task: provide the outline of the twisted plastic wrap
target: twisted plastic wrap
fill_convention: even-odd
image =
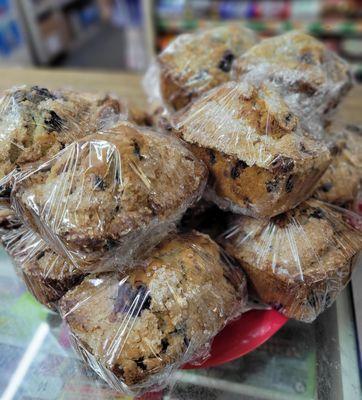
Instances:
[[[349,65],[336,54],[319,41],[310,36],[298,31],[292,31],[281,35],[263,40],[239,57],[233,65],[233,78],[237,80],[248,80],[257,85],[269,81],[273,83],[294,113],[300,117],[303,125],[316,137],[324,137],[323,127],[329,120],[340,101],[352,86],[352,75]]]
[[[256,217],[270,217],[291,209],[310,196],[330,162],[330,153],[326,145],[310,137],[300,124],[299,118],[295,115],[273,87],[269,85],[255,86],[246,82],[228,82],[212,90],[173,117],[173,124],[179,136],[189,144],[193,153],[205,162],[209,169],[210,176],[205,198],[214,202],[222,208]]]
[[[94,134],[100,129],[107,129],[120,121],[130,119],[141,124],[146,124],[147,114],[130,105],[125,101],[113,95],[98,95],[87,93],[81,93],[68,90],[51,91],[45,88],[21,86],[5,91],[0,101],[0,193],[2,197],[10,195],[11,187],[11,178],[17,170],[23,169],[29,164],[40,161],[44,161],[55,155],[67,145],[88,135]]]
[[[0,212],[0,242],[4,247],[6,251],[12,258],[15,269],[17,273],[24,282],[29,290],[40,303],[54,310],[56,309],[55,304],[68,290],[80,282],[84,278],[85,274],[75,268],[68,262],[51,250],[47,244],[35,233],[22,224],[19,219],[12,210],[4,205]]]
[[[362,186],[362,127],[354,125],[349,125],[339,128],[331,137],[330,149],[332,156],[332,162],[318,183],[317,189],[313,196],[318,199],[338,205],[350,206],[359,198],[358,194]]]
[[[228,253],[239,261],[246,274],[251,287],[263,302],[270,304],[288,317],[308,322],[313,321],[323,310],[331,305],[350,279],[355,260],[362,247],[362,217],[350,211],[313,199],[303,203],[296,208],[269,221],[263,221],[240,216],[231,219],[229,228],[221,238],[221,242]]]
[[[122,123],[110,130],[73,143],[47,162],[18,174],[12,195],[13,204],[17,212],[34,231],[40,234],[56,252],[71,261],[73,265],[86,272],[105,271],[127,264],[163,239],[173,228],[187,208],[200,197],[205,185],[207,174],[205,166],[175,138],[137,127],[129,123]]]
[[[61,313],[68,325],[79,352],[95,371],[115,389],[128,394],[134,394],[164,386],[172,371],[183,364],[201,357],[206,357],[213,337],[224,327],[227,322],[240,315],[246,304],[246,281],[239,268],[232,265],[224,256],[220,248],[208,236],[195,232],[186,234],[170,236],[153,250],[149,257],[126,273],[111,273],[90,275],[81,284],[66,294],[59,303]]]
[[[194,33],[180,35],[157,57],[156,62],[152,64],[144,80],[144,85],[150,101],[159,105],[165,105],[171,112],[183,108],[192,100],[214,87],[230,79],[230,72],[234,60],[257,42],[257,37],[252,31],[238,24],[229,24],[229,25],[198,31]]]

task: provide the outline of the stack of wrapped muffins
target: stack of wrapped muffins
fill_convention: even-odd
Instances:
[[[59,312],[69,328],[75,347],[89,365],[115,389],[128,394],[138,394],[165,386],[172,371],[186,363],[207,357],[213,337],[247,309],[248,294],[289,317],[310,323],[332,303],[348,282],[358,254],[362,247],[361,217],[352,211],[362,180],[362,130],[354,125],[331,128],[333,112],[352,84],[348,65],[316,40],[300,31],[261,41],[250,31],[239,25],[230,25],[180,36],[159,55],[143,80],[152,106],[152,112],[139,111],[117,96],[78,93],[68,90],[51,91],[40,87],[18,87],[3,93],[0,111],[0,239],[29,289],[41,303]]]

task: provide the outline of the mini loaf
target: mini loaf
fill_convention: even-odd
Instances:
[[[299,120],[273,88],[267,85],[257,87],[245,82],[228,82],[212,90],[206,95],[198,99],[189,107],[173,117],[173,125],[177,134],[187,143],[194,154],[206,163],[210,172],[208,187],[205,193],[205,198],[213,201],[222,208],[256,217],[271,217],[294,207],[309,196],[315,188],[319,179],[324,173],[330,162],[330,153],[327,146],[310,137],[301,127]]]
[[[297,208],[266,221],[257,220],[249,217],[234,217],[230,222],[230,228],[221,240],[226,251],[240,263],[248,278],[251,288],[263,302],[271,305],[288,317],[307,322],[313,321],[325,308],[329,307],[350,279],[355,257],[362,248],[361,217],[341,208],[313,199],[300,204]]]
[[[262,83],[268,80],[274,84],[286,101],[292,111],[300,117],[303,125],[309,129],[311,134],[319,137],[323,136],[323,124],[327,123],[339,102],[352,86],[352,76],[349,65],[334,52],[328,49],[325,45],[309,35],[296,31],[292,31],[282,35],[263,40],[239,57],[233,65],[233,77],[237,80],[249,80],[256,84]]]
[[[116,389],[128,393],[138,393],[146,389],[151,390],[154,385],[162,386],[173,369],[200,356],[207,353],[212,339],[229,321],[239,315],[245,307],[246,295],[246,282],[238,267],[234,267],[225,259],[221,250],[208,236],[193,231],[187,234],[170,236],[152,251],[149,257],[126,273],[107,273],[91,275],[85,279],[83,283],[66,294],[59,303],[61,313],[69,327],[73,338],[86,361],[107,381]]]
[[[343,206],[350,206],[356,199],[362,183],[362,128],[354,125],[347,125],[342,131],[334,135],[331,146],[332,162],[318,183],[317,189],[313,196],[318,199],[335,204]]]
[[[205,166],[175,138],[149,130],[145,130],[128,123],[122,123],[103,134],[92,136],[84,140],[73,143],[48,162],[19,175],[14,188],[13,199],[19,213],[35,231],[45,238],[54,250],[68,258],[78,267],[91,272],[114,268],[114,261],[119,265],[126,263],[157,243],[171,230],[188,207],[201,196],[206,181],[207,173]]]
[[[164,102],[171,110],[178,110],[213,87],[230,80],[230,71],[234,60],[257,42],[256,34],[240,25],[232,24],[229,25],[178,36],[157,58],[157,63],[159,67],[159,81],[160,88],[152,88],[160,91]]]

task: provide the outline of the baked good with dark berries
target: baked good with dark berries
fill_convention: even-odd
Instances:
[[[118,120],[127,118],[127,107],[120,99],[107,95],[95,95],[64,90],[60,91],[52,91],[37,86],[29,87],[23,86],[6,91],[1,99],[0,110],[0,196],[8,197],[11,190],[10,178],[16,171],[25,167],[29,164],[52,157],[70,143],[87,135],[93,134],[99,129],[108,127]]]
[[[4,247],[9,256],[11,257],[17,272],[24,282],[29,290],[39,302],[51,309],[56,309],[56,302],[70,289],[81,282],[85,275],[85,273],[77,269],[63,258],[51,250],[43,240],[34,232],[24,226],[12,210],[9,207],[5,216],[6,206],[2,209],[0,205],[0,242]]]
[[[125,263],[159,242],[175,225],[189,206],[200,197],[206,183],[207,171],[204,165],[175,138],[154,131],[143,129],[126,122],[118,125],[104,134],[91,136],[81,141],[74,142],[55,157],[42,165],[19,175],[13,191],[13,198],[19,213],[35,231],[45,238],[55,251],[69,258],[80,268],[91,271],[113,269],[115,260],[118,265]]]
[[[185,106],[192,100],[214,87],[222,83],[230,80],[230,73],[233,61],[257,42],[256,34],[239,24],[231,24],[229,25],[203,30],[178,36],[157,58],[159,70],[160,87],[153,90],[159,90],[165,104],[172,110],[178,110]]]
[[[334,52],[329,49],[321,42],[303,32],[293,31],[284,34],[263,40],[240,56],[233,65],[233,77],[238,80],[248,79],[257,84],[268,80],[273,83],[283,96],[293,112],[299,116],[303,124],[316,136],[323,136],[323,125],[328,122],[338,104],[352,86],[352,75],[349,65]]]
[[[353,125],[347,125],[338,133],[334,135],[331,145],[332,162],[320,180],[317,187],[314,197],[324,201],[343,206],[350,206],[356,198],[361,187],[362,179],[362,127]]]
[[[173,117],[173,124],[177,134],[188,144],[195,155],[205,162],[209,170],[209,182],[204,198],[213,201],[222,208],[256,217],[270,217],[291,209],[311,195],[330,162],[330,154],[327,146],[310,137],[301,126],[298,118],[289,108],[272,86],[262,85],[258,87],[245,82],[240,83],[228,82],[216,88],[197,100],[190,106]]]
[[[239,262],[246,274],[251,288],[262,301],[273,306],[288,317],[308,322],[312,321],[325,309],[331,305],[350,279],[355,257],[362,248],[361,217],[341,208],[313,199],[300,204],[297,208],[266,221],[240,216],[231,220],[229,229],[222,240],[223,245],[227,252]]]
[[[245,305],[246,297],[246,281],[239,268],[233,266],[224,258],[220,248],[208,236],[195,232],[187,234],[174,235],[166,239],[152,251],[148,258],[134,267],[126,273],[107,273],[91,275],[84,280],[82,284],[67,293],[59,303],[61,313],[70,329],[72,336],[84,358],[116,389],[130,393],[135,393],[163,384],[172,370],[202,354],[209,349],[210,341],[230,320],[241,314]]]

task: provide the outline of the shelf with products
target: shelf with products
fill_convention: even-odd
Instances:
[[[44,0],[35,4],[35,13],[38,18],[39,18],[45,14],[53,11],[54,8],[54,4],[49,0]]]
[[[66,54],[78,48],[93,37],[100,24],[98,5],[97,0],[24,0],[19,2],[19,7],[21,10],[25,24],[33,45],[34,57],[39,65],[45,65],[49,64],[57,57],[62,54]]]
[[[359,1],[355,0],[344,1],[330,0],[277,0],[273,1],[265,0],[253,0],[242,2],[214,0],[193,1],[151,0],[152,5],[152,11],[149,18],[152,24],[154,41],[149,47],[154,54],[165,48],[172,39],[177,35],[197,29],[211,27],[234,21],[242,23],[254,30],[262,37],[267,37],[277,35],[293,29],[303,30],[321,40],[348,60],[354,63],[354,67],[362,65],[362,54],[356,48],[362,48],[362,11]],[[346,41],[355,41],[352,50],[344,45]]]
[[[181,32],[199,28],[215,26],[228,22],[241,22],[253,29],[261,33],[265,32],[277,34],[293,29],[301,29],[311,33],[317,36],[324,36],[355,37],[362,36],[362,18],[352,22],[344,20],[329,20],[313,22],[308,22],[288,20],[270,21],[260,19],[238,20],[226,20],[222,21],[218,20],[188,19],[166,19],[158,18],[156,25],[157,30],[163,32]]]
[[[259,19],[245,20],[231,20],[225,21],[202,19],[169,19],[167,20],[158,18],[156,22],[156,52],[160,51],[167,46],[170,41],[176,36],[182,33],[202,28],[208,28],[220,25],[226,22],[239,22],[254,30],[263,37],[278,35],[293,29],[298,29],[303,30],[322,40],[330,47],[339,53],[349,61],[360,61],[362,65],[362,54],[359,52],[354,52],[344,49],[344,42],[349,41],[354,41],[354,48],[362,48],[362,19],[356,20],[352,23],[344,20],[327,20],[319,22],[312,22],[285,20],[279,21],[267,21]]]
[[[19,17],[18,10],[15,4],[7,0],[2,0],[0,3],[0,59],[1,65],[7,66],[16,65],[30,65],[32,61],[29,50],[29,47],[25,37],[22,22]]]

